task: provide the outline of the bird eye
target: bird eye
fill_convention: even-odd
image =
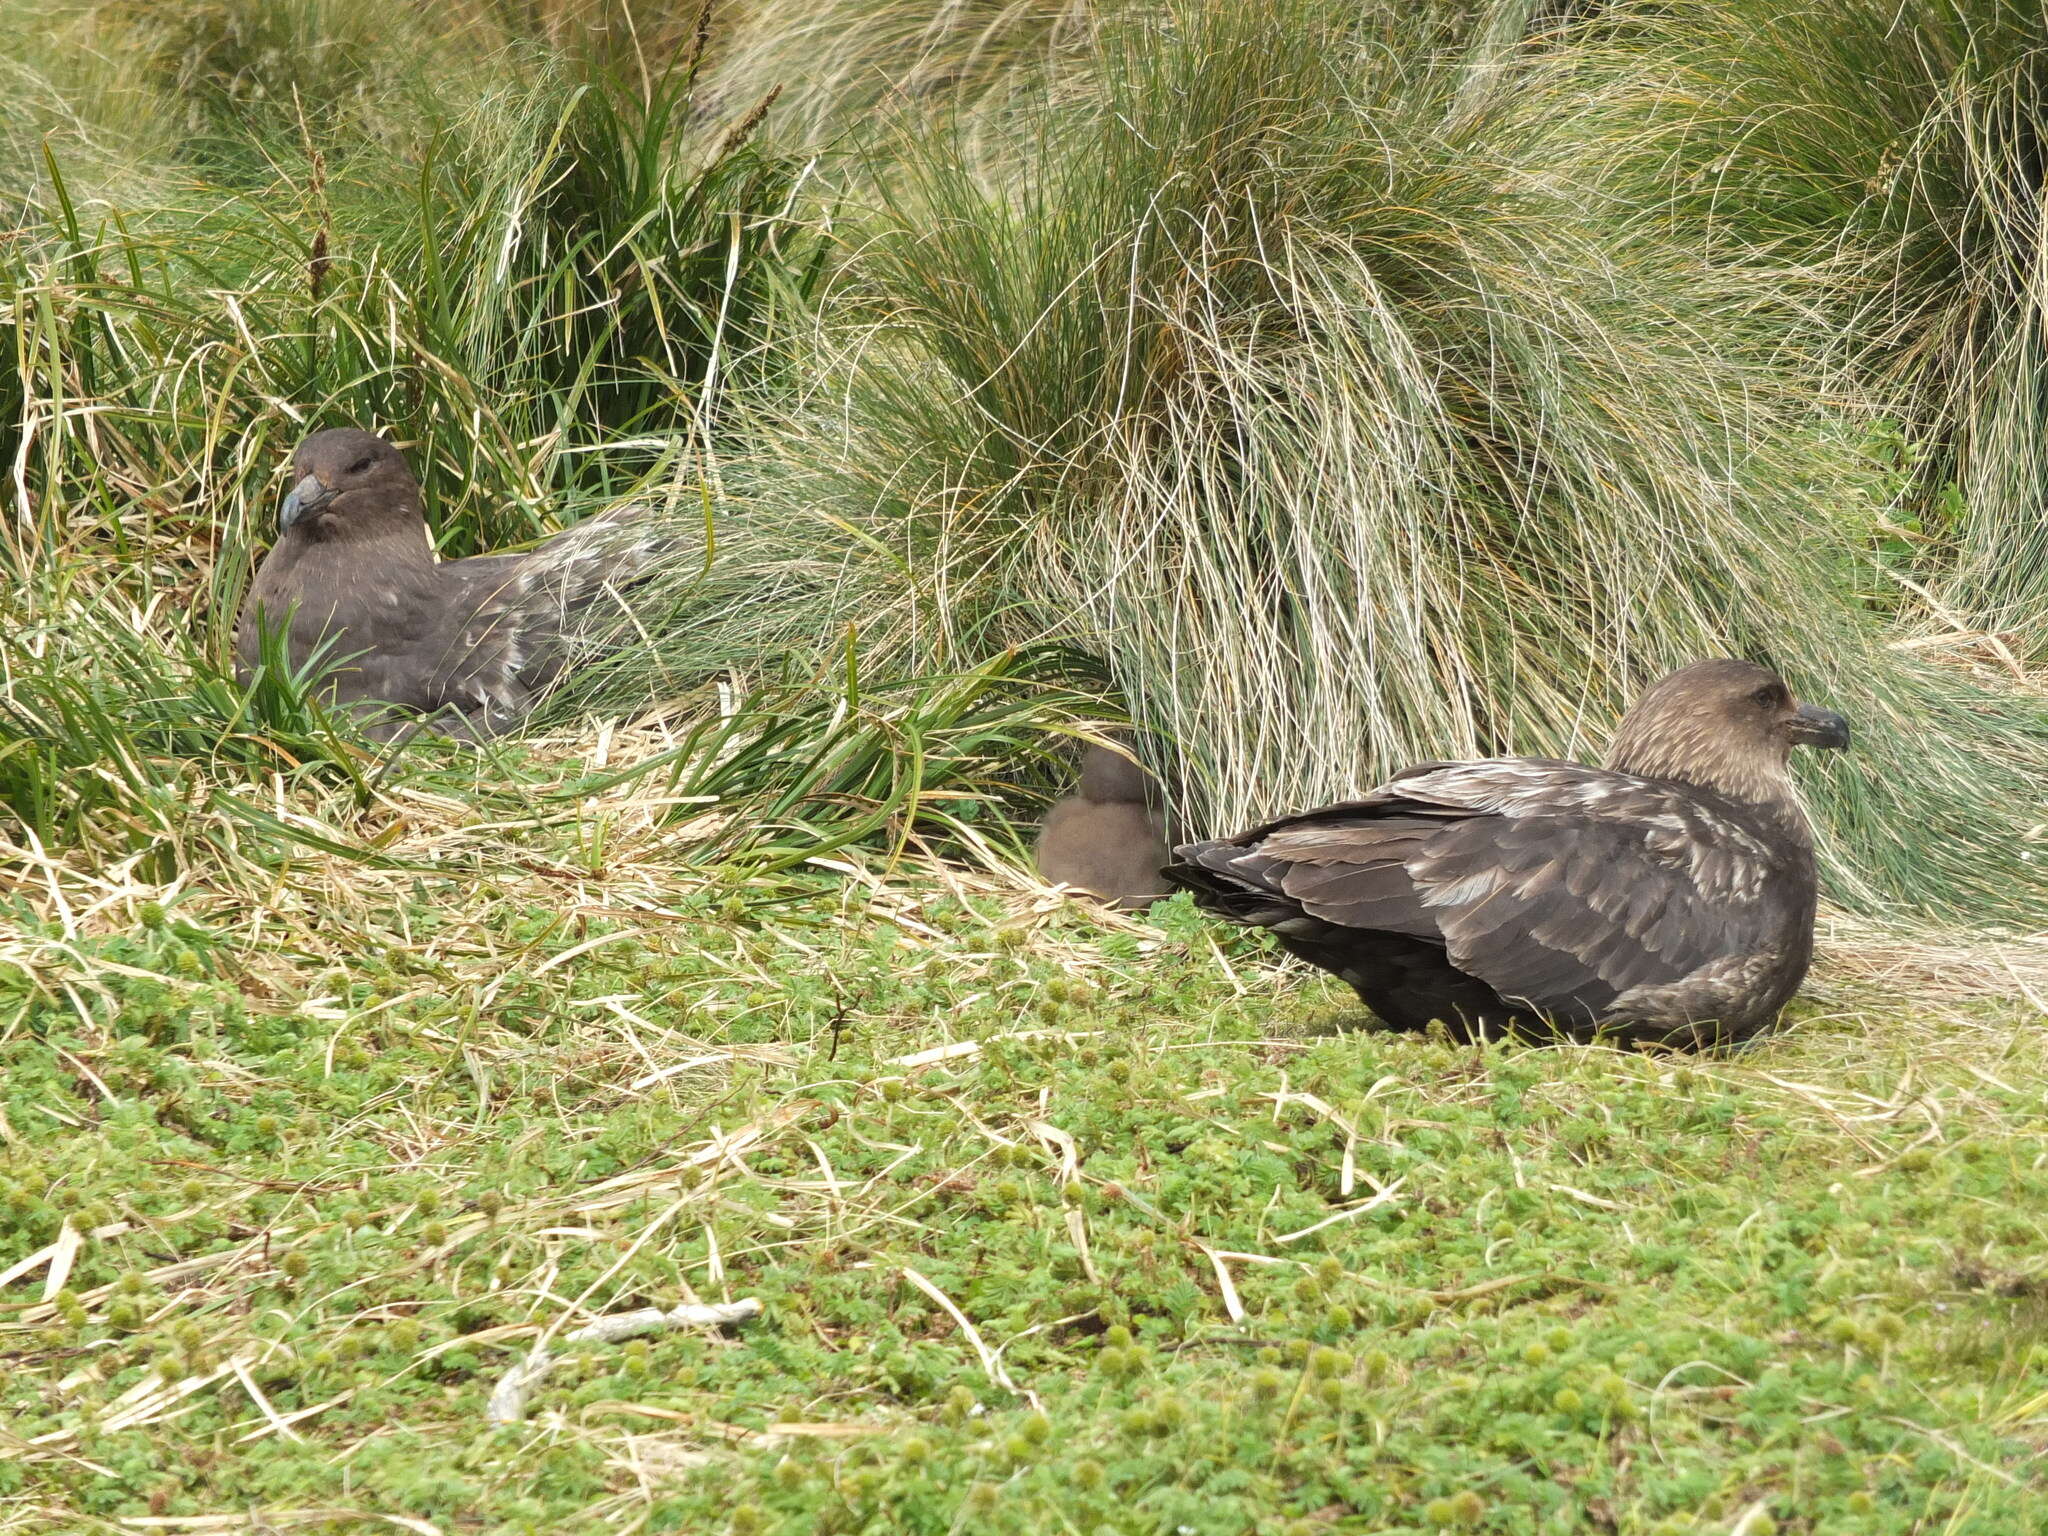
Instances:
[[[347,473],[352,475],[363,473],[372,467],[376,462],[376,456],[373,454],[365,456],[348,466]]]
[[[1769,708],[1779,706],[1784,700],[1783,690],[1775,685],[1766,685],[1756,690],[1752,695],[1753,701],[1760,706]]]

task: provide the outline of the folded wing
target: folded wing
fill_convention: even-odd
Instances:
[[[1768,952],[1779,927],[1770,894],[1771,851],[1752,835],[1674,785],[1544,760],[1512,759],[1482,763],[1424,766],[1365,798],[1283,819],[1235,839],[1182,849],[1181,859],[1273,909],[1250,920],[1277,927],[1292,912],[1325,924],[1439,944],[1456,970],[1561,1023],[1592,1024],[1629,995],[1671,986],[1732,959]]]
[[[468,616],[448,650],[446,691],[486,734],[510,727],[532,708],[538,696],[580,662],[607,649],[632,627],[631,595],[675,544],[639,507],[626,506],[578,525],[525,554],[481,556],[445,564],[442,568],[460,589],[455,602]]]

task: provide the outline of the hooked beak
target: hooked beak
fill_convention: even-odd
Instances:
[[[1801,704],[1788,724],[1792,743],[1836,750],[1846,750],[1851,744],[1851,732],[1848,720],[1838,713],[1810,704]]]
[[[317,512],[333,498],[334,492],[315,475],[310,474],[301,479],[285,499],[280,511],[279,528],[281,533],[287,531],[308,516]]]

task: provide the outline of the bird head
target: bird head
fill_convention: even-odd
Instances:
[[[1760,801],[1784,798],[1791,792],[1785,766],[1794,745],[1840,750],[1850,746],[1850,723],[1839,713],[1797,700],[1781,677],[1766,667],[1729,658],[1696,662],[1665,677],[1649,687],[1623,720],[1608,755],[1607,765],[1620,771],[1699,784],[1742,799]]]
[[[301,527],[315,538],[331,538],[347,532],[364,531],[390,521],[412,526],[420,521],[418,485],[402,455],[392,444],[370,432],[349,428],[318,432],[302,442],[294,455],[295,484],[280,509],[280,535]]]
[[[1106,747],[1090,745],[1084,754],[1078,792],[1082,798],[1099,803],[1149,804],[1157,792],[1147,772],[1130,758]]]

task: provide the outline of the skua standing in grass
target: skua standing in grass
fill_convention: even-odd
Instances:
[[[520,721],[571,660],[570,631],[597,603],[610,601],[657,560],[665,543],[628,508],[590,520],[525,552],[441,561],[430,543],[417,481],[397,448],[366,430],[336,429],[309,436],[294,454],[295,485],[281,508],[279,539],[259,568],[236,625],[236,665],[245,682],[260,660],[264,632],[282,630],[292,666],[302,668],[324,643],[340,666],[329,684],[334,699],[368,717],[386,715],[385,705],[428,716],[440,730],[469,739],[500,733]],[[404,724],[377,717],[372,734],[394,735]]]
[[[1054,804],[1044,824],[1037,847],[1037,863],[1043,879],[1094,894],[1113,906],[1135,911],[1171,893],[1161,870],[1168,857],[1166,822],[1157,784],[1134,760],[1103,746],[1090,746],[1084,755],[1080,782],[1074,794]]]
[[[1772,1026],[1811,964],[1817,881],[1811,830],[1786,766],[1794,745],[1846,749],[1850,726],[1836,713],[1797,701],[1773,671],[1740,660],[1695,662],[1655,683],[1625,716],[1602,768],[1528,757],[1412,766],[1362,798],[1283,817],[1234,837],[1182,846],[1165,874],[1213,912],[1273,932],[1283,948],[1344,979],[1376,1013],[1395,1027],[1422,1028],[1439,1019],[1463,1039],[1511,1032],[1693,1046],[1740,1041]]]

